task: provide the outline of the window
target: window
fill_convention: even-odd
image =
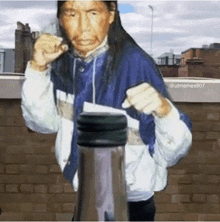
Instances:
[[[4,52],[0,51],[0,72],[3,72],[4,70]]]

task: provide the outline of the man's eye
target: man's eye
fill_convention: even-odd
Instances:
[[[73,12],[64,12],[64,16],[73,17],[75,17],[76,14]]]
[[[97,15],[98,13],[94,11],[90,13],[93,15]]]

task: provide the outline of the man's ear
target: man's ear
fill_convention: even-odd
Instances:
[[[110,14],[111,14],[109,22],[109,24],[112,24],[115,19],[116,13],[116,7],[115,3],[111,2],[111,9]]]

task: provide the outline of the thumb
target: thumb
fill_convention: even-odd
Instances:
[[[122,104],[122,108],[124,108],[125,109],[130,107],[131,105],[126,98]]]

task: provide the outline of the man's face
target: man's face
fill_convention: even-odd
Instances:
[[[87,0],[89,1],[73,0],[69,0],[63,4],[62,9],[61,7],[60,23],[66,32],[69,39],[76,49],[84,56],[102,43],[106,36],[109,28],[109,25],[113,22],[114,18],[114,12],[109,12],[105,3],[99,1]]]

